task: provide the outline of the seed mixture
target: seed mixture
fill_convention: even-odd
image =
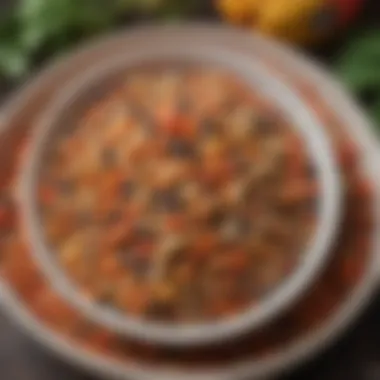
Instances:
[[[0,206],[0,274],[34,320],[44,325],[52,332],[74,344],[73,349],[79,348],[92,352],[97,359],[109,358],[118,360],[124,364],[127,372],[131,363],[144,365],[148,362],[155,362],[161,365],[169,364],[180,370],[189,371],[216,365],[221,366],[236,365],[242,360],[248,359],[253,363],[259,363],[264,355],[268,358],[284,352],[299,344],[307,335],[315,336],[325,329],[342,306],[350,302],[367,273],[368,266],[372,261],[373,213],[373,196],[372,181],[360,170],[360,153],[357,147],[347,136],[346,128],[320,98],[315,94],[313,89],[307,88],[302,94],[307,102],[313,106],[332,137],[340,164],[342,177],[347,189],[343,206],[345,213],[340,235],[329,262],[322,275],[305,294],[295,308],[279,318],[260,332],[249,334],[241,341],[202,349],[176,351],[161,347],[154,347],[144,344],[139,345],[87,320],[65,300],[54,291],[29,252],[29,244],[24,239],[17,223],[17,208],[12,195],[13,190],[12,177],[18,176],[15,166],[17,146],[13,149],[6,166],[11,173],[7,172],[0,176],[1,201]],[[25,128],[23,133],[27,134],[29,128]],[[296,76],[293,80],[298,84]]]
[[[71,126],[51,144],[40,175],[39,200],[45,237],[57,262],[84,294],[102,305],[143,318],[181,323],[220,319],[237,313],[257,303],[280,284],[296,267],[314,230],[318,189],[315,170],[295,129],[280,112],[229,73],[213,69],[143,70],[130,73],[119,87],[84,113],[75,126]]]

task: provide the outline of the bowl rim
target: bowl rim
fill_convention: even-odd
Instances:
[[[341,206],[340,185],[338,171],[332,149],[320,123],[313,116],[294,93],[276,79],[258,62],[245,62],[244,56],[221,49],[204,50],[195,48],[190,51],[187,47],[161,47],[147,51],[121,53],[117,58],[113,58],[94,67],[79,80],[71,81],[61,92],[41,118],[34,134],[23,166],[19,191],[23,228],[31,242],[33,254],[49,280],[58,292],[89,318],[118,332],[135,339],[168,345],[197,345],[214,343],[242,334],[248,330],[256,329],[268,322],[293,304],[313,282],[328,259],[332,244],[339,226]],[[270,96],[293,117],[300,132],[317,167],[321,188],[319,216],[310,247],[293,274],[274,291],[274,295],[260,302],[259,307],[250,308],[246,311],[229,319],[216,322],[191,325],[168,326],[154,321],[147,321],[105,309],[79,294],[64,272],[52,259],[51,253],[44,243],[42,228],[36,219],[35,191],[37,184],[37,175],[43,152],[50,132],[55,129],[63,113],[79,98],[87,93],[92,84],[106,78],[115,71],[124,69],[129,66],[133,67],[143,62],[160,59],[166,60],[170,57],[176,60],[182,58],[199,62],[201,58],[211,62],[220,63],[239,73],[240,77],[252,81],[255,71],[255,85],[261,85],[263,90],[267,90]]]

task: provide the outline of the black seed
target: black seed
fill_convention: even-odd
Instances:
[[[252,121],[253,125],[253,130],[257,129],[259,133],[267,134],[269,133],[273,133],[277,131],[278,131],[279,125],[277,118],[273,115],[260,115],[257,117],[255,116]]]
[[[124,250],[117,253],[117,257],[119,262],[125,267],[132,270],[135,275],[139,277],[142,277],[146,275],[149,269],[149,262],[144,258],[139,257],[133,249],[129,250]]]
[[[156,192],[153,196],[153,202],[154,206],[157,210],[169,212],[175,212],[181,209],[183,205],[183,202],[181,198],[180,193],[177,189],[167,189],[165,190],[161,190]]]
[[[225,220],[226,216],[225,212],[222,210],[219,209],[212,211],[208,218],[207,219],[207,223],[210,227],[215,228],[219,228]]]
[[[154,235],[154,234],[151,229],[146,226],[139,224],[134,227],[134,231],[135,237],[139,240],[141,240],[145,241],[153,239]]]
[[[194,145],[184,140],[180,139],[173,139],[169,141],[167,149],[168,149],[168,153],[173,156],[179,158],[192,158],[195,156],[195,152]]]

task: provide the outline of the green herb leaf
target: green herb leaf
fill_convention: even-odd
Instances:
[[[28,70],[36,57],[46,56],[46,52],[54,54],[80,39],[109,29],[115,25],[127,15],[148,15],[173,19],[185,18],[192,15],[204,5],[203,0],[184,1],[180,0],[111,0],[107,2],[103,0],[19,0],[12,14],[0,23],[0,70],[6,75],[16,76],[21,75]],[[41,55],[42,49],[45,53]]]
[[[373,31],[366,31],[352,37],[348,44],[343,51],[336,63],[337,72],[341,79],[360,97],[367,94],[380,94],[380,72],[379,68],[380,62],[380,32],[375,30]]]
[[[5,45],[5,43],[1,44],[0,42],[0,72],[10,78],[16,78],[20,77],[24,75],[28,72],[31,63],[28,55],[22,48],[15,45]]]
[[[380,95],[379,97],[376,101],[370,108],[369,110],[375,124],[377,130],[380,132]]]
[[[367,63],[368,64],[352,65],[340,68],[339,76],[347,85],[355,91],[359,92],[376,89],[380,89],[380,71],[377,66]]]

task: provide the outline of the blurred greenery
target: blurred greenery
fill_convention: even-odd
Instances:
[[[377,125],[380,127],[380,34],[380,30],[376,29],[365,29],[354,34],[347,42],[344,51],[336,58],[336,71],[338,75],[358,98],[365,104]]]
[[[124,24],[141,20],[179,20],[202,16],[212,10],[213,0],[52,0],[19,0],[10,10],[0,17],[0,75],[10,80],[15,79],[21,79],[29,73],[40,61],[58,54],[63,50],[88,37],[94,36]],[[377,28],[370,30],[362,27],[347,38],[339,49],[335,48],[339,53],[334,60],[335,68],[338,75],[356,95],[359,99],[363,100],[376,122],[380,127],[380,72],[379,68],[380,60],[380,32]]]
[[[74,43],[86,37],[96,35],[124,22],[126,18],[145,18],[170,20],[186,18],[196,14],[207,6],[208,0],[179,1],[175,0],[111,0],[107,1],[103,0],[20,0],[11,10],[0,19],[0,73],[8,78],[19,78],[28,73],[39,56],[43,54],[51,56]]]

